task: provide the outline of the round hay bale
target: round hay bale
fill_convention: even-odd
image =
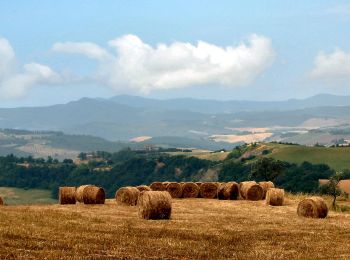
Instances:
[[[166,186],[171,182],[165,181],[167,182],[162,182],[165,188],[166,188]]]
[[[267,181],[265,181],[257,183],[263,188],[263,199],[265,199],[266,195],[268,189],[273,188],[275,188],[275,186],[273,182],[269,181],[265,182]]]
[[[94,186],[88,186],[84,188],[83,195],[83,200],[84,204],[104,204],[105,202],[105,192],[103,188]]]
[[[200,197],[209,199],[213,199],[217,197],[218,187],[217,183],[213,182],[204,182],[206,183],[202,183],[199,193],[200,193]]]
[[[239,193],[239,187],[237,183],[235,182],[227,182],[229,183],[224,183],[219,186],[218,191],[218,199],[223,200],[237,200]]]
[[[136,187],[140,192],[145,191],[151,191],[151,188],[149,186],[145,185],[140,185]]]
[[[63,205],[66,204],[76,204],[76,187],[60,187],[59,190],[59,204]]]
[[[150,186],[151,190],[154,191],[165,191],[166,189],[165,185],[161,182],[153,182]]]
[[[284,189],[273,188],[269,188],[267,191],[266,196],[266,203],[267,205],[276,206],[282,206],[284,202]]]
[[[81,203],[83,203],[83,193],[85,188],[89,186],[94,186],[92,185],[83,185],[79,186],[76,190],[76,200]]]
[[[172,205],[172,201],[171,197],[169,193],[165,191],[145,191],[140,193],[137,203],[138,207],[138,213],[140,218],[147,219],[170,219],[171,215]]]
[[[202,184],[202,182],[195,182],[195,185],[196,183],[199,188],[200,188],[200,187]]]
[[[182,196],[182,185],[176,182],[173,182],[169,183],[166,187],[166,191],[168,191],[172,198],[181,198]]]
[[[243,199],[256,201],[258,200],[262,200],[263,196],[263,188],[258,184],[254,181],[248,181],[244,182],[241,182],[240,185],[240,193]]]
[[[182,185],[182,197],[185,198],[197,198],[199,194],[199,189],[198,185],[192,182],[187,182],[183,184]]]
[[[119,189],[118,189],[115,195],[116,200],[118,205],[136,206],[138,197],[140,193],[140,191],[135,187],[123,187]]]
[[[0,205],[4,205],[4,203],[2,197],[0,197]]]
[[[328,214],[328,208],[323,198],[319,197],[312,197],[304,199],[298,203],[297,213],[299,216],[311,218],[325,218]]]

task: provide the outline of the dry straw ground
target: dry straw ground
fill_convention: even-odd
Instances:
[[[0,208],[0,259],[8,258],[77,259],[114,259],[118,258],[135,259],[157,258],[176,259],[222,259],[226,258],[241,259],[313,259],[317,258],[332,259],[350,259],[350,214],[331,212],[327,219],[309,219],[298,217],[296,213],[297,204],[300,197],[292,198],[289,195],[286,199],[287,206],[278,207],[266,206],[264,201],[230,201],[203,199],[173,199],[172,220],[149,221],[138,218],[137,207],[120,206],[113,200],[107,200],[106,205],[49,205],[27,206],[6,206]]]

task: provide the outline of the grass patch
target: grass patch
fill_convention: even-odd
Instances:
[[[24,189],[16,188],[4,187],[0,187],[0,195],[3,199],[6,204],[9,205],[32,204],[52,204],[57,203],[57,200],[51,198],[51,193],[49,190],[33,189]]]

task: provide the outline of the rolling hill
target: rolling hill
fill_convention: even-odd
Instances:
[[[247,150],[240,158],[248,158],[255,155],[257,158],[264,157],[268,157],[292,163],[300,164],[306,161],[315,164],[327,164],[332,168],[339,171],[346,169],[350,169],[350,147],[325,147],[317,146],[319,147],[290,144],[273,143],[258,143],[254,146],[249,144]],[[173,154],[178,154],[216,161],[224,160],[228,156],[228,152],[193,151],[189,153],[183,152],[184,153],[178,152]]]
[[[312,147],[300,145],[277,144],[275,143],[262,143],[257,146],[253,151],[257,151],[270,150],[271,154],[263,155],[256,153],[260,156],[266,156],[274,158],[280,160],[299,164],[307,161],[316,164],[328,164],[332,169],[339,170],[350,169],[350,147]]]

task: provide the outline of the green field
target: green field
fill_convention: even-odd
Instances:
[[[0,187],[0,195],[3,199],[5,204],[9,205],[32,204],[52,204],[57,203],[57,201],[51,198],[51,194],[49,190],[31,189],[24,189],[14,188],[4,187]]]
[[[284,161],[295,163],[301,163],[307,161],[315,164],[320,163],[328,164],[332,169],[339,170],[350,169],[350,147],[312,147],[297,145],[289,145],[281,144],[267,143],[262,145],[266,149],[272,150],[272,153],[267,156]]]

